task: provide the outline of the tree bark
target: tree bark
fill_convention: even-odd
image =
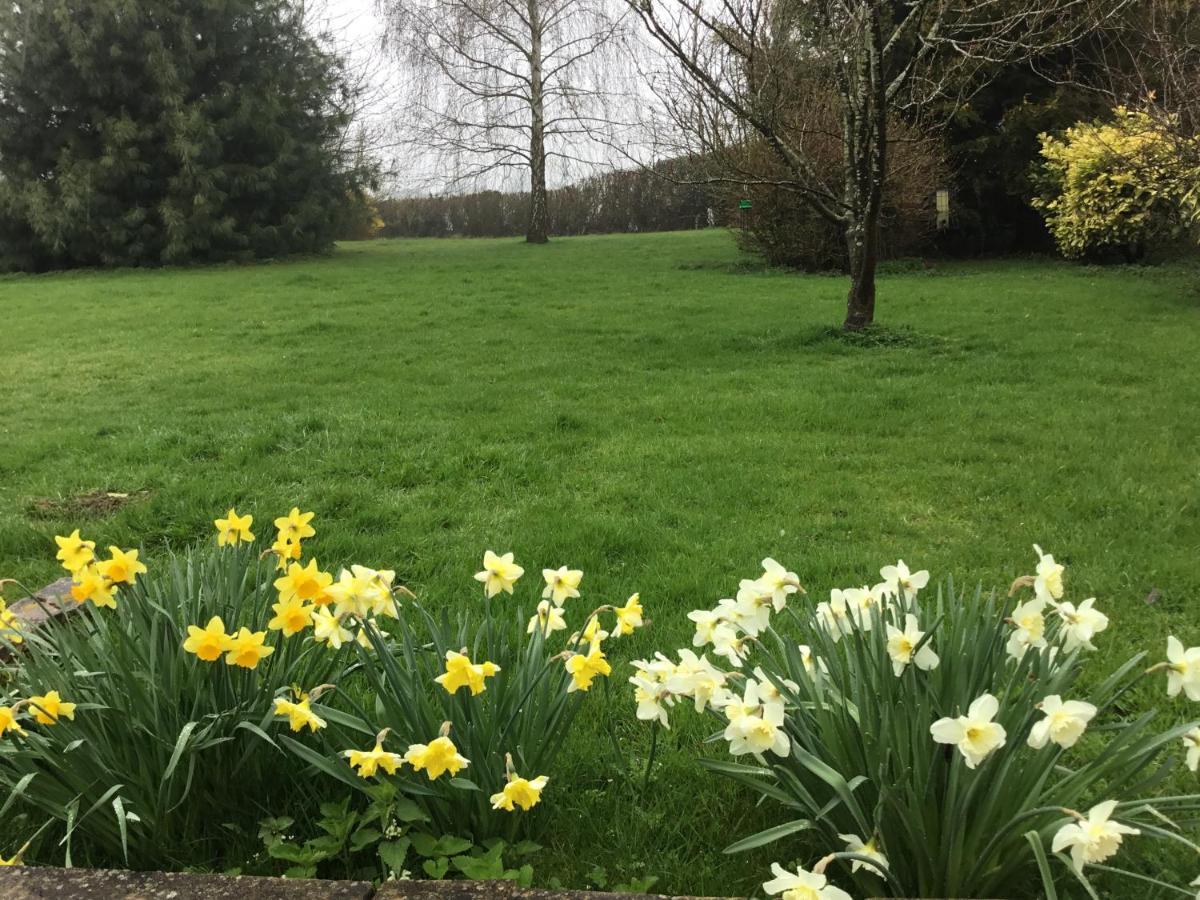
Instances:
[[[539,0],[527,0],[527,12],[530,30],[530,102],[531,118],[530,141],[530,213],[526,239],[528,243],[541,244],[547,243],[549,230],[546,179],[546,159],[544,133],[545,125],[542,58],[542,39]]]
[[[852,225],[847,231],[850,284],[847,300],[846,317],[843,324],[844,331],[860,331],[870,326],[874,320],[876,289],[875,277],[878,258],[878,211],[872,216],[864,216],[862,222]]]

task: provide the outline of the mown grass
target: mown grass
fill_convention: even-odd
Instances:
[[[210,538],[213,518],[234,503],[263,525],[295,503],[317,511],[314,550],[325,567],[352,561],[393,568],[412,589],[445,602],[469,602],[482,550],[514,550],[530,572],[564,563],[584,569],[585,604],[640,592],[654,623],[612,652],[621,661],[687,644],[686,611],[726,596],[770,554],[795,569],[813,594],[873,580],[880,565],[900,558],[962,583],[1003,586],[1032,567],[1034,540],[1068,564],[1070,592],[1095,597],[1112,618],[1095,664],[1107,671],[1138,648],[1160,655],[1167,631],[1200,644],[1196,599],[1200,595],[1198,482],[1200,293],[1194,268],[1096,269],[1046,262],[949,265],[881,278],[879,331],[849,340],[829,328],[842,314],[843,280],[762,270],[745,262],[724,233],[569,238],[536,248],[514,241],[377,242],[344,246],[328,259],[244,267],[1,278],[0,574],[40,583],[57,577],[51,535],[78,526],[100,543],[164,545]],[[708,726],[693,721],[663,737],[648,791],[640,784],[651,732],[634,721],[623,665],[613,676],[611,715],[592,703],[550,791],[538,880],[585,885],[594,866],[604,866],[610,884],[656,874],[659,890],[727,895],[751,890],[769,860],[797,854],[797,843],[729,859],[718,852],[733,839],[779,820],[779,814],[699,770],[693,760]],[[99,490],[136,494],[124,507],[75,501]]]

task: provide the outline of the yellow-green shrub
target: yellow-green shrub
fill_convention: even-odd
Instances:
[[[1044,194],[1033,202],[1043,213],[1062,254],[1070,258],[1093,257],[1119,253],[1130,259],[1141,255],[1150,243],[1177,239],[1194,227],[1200,217],[1200,169],[1193,153],[1181,153],[1180,137],[1171,133],[1147,112],[1118,107],[1111,122],[1080,123],[1068,129],[1063,137],[1041,134]]]

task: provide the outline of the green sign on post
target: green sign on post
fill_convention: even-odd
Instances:
[[[747,199],[742,199],[739,204],[739,209],[743,210],[752,209],[752,202]]]

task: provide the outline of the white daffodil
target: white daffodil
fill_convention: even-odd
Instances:
[[[557,569],[543,569],[542,573],[546,584],[542,594],[542,599],[551,599],[556,606],[562,606],[567,599],[577,598],[581,595],[578,589],[583,575],[582,570],[570,570],[567,566],[562,566]]]
[[[839,834],[838,837],[846,843],[845,851],[871,858],[878,864],[874,865],[858,860],[851,861],[852,874],[862,868],[877,869],[881,875],[889,865],[887,859],[877,846],[874,836],[868,841],[864,842],[857,834]]]
[[[360,602],[371,615],[397,617],[397,612],[391,588],[395,575],[393,570],[375,570],[361,565],[353,564],[350,570],[359,587],[358,594]],[[366,613],[358,614],[358,618],[367,618]]]
[[[1017,660],[1023,657],[1026,651],[1031,648],[1040,650],[1048,646],[1044,636],[1045,624],[1044,612],[1047,600],[1036,597],[1017,606],[1013,611],[1010,620],[1016,629],[1010,636],[1006,649],[1009,655]]]
[[[1059,695],[1048,695],[1039,706],[1045,717],[1034,725],[1027,740],[1028,745],[1035,749],[1041,749],[1050,741],[1065,749],[1073,746],[1083,734],[1088,724],[1097,713],[1097,708],[1092,704],[1081,701],[1063,701]]]
[[[638,674],[629,678],[629,683],[634,686],[637,705],[636,716],[640,721],[659,721],[663,727],[669,727],[668,709],[674,705],[674,699],[666,683],[675,670],[674,665],[660,654],[655,661],[635,660],[631,665],[638,670]]]
[[[758,680],[759,690],[759,696],[766,701],[775,702],[784,702],[783,694],[769,678],[761,667],[755,667],[753,673]],[[783,685],[794,694],[799,691],[799,686],[793,681],[786,679],[780,679]]]
[[[828,672],[823,660],[815,658],[809,645],[802,644],[797,646],[800,654],[801,660],[806,672],[811,676],[815,666],[819,665],[822,672]]]
[[[371,604],[365,594],[366,584],[354,574],[346,569],[341,569],[337,580],[326,588],[325,592],[334,605],[334,614],[340,618],[352,616],[360,620],[367,617]]]
[[[687,618],[695,624],[696,631],[693,640],[693,646],[698,647],[713,643],[713,634],[716,627],[725,621],[717,611],[695,610],[687,614]]]
[[[760,696],[760,686],[752,679],[747,679],[744,696],[726,705],[723,709],[729,722],[723,737],[730,742],[730,754],[735,755],[750,753],[758,755],[769,751],[779,756],[787,756],[790,750],[790,741],[782,727],[785,720],[785,714],[783,702],[766,700]]]
[[[853,629],[853,622],[842,590],[832,588],[830,596],[830,601],[819,603],[816,609],[817,622],[827,631],[834,642],[838,642],[844,634],[849,634]]]
[[[1060,600],[1064,592],[1063,577],[1065,566],[1055,562],[1053,555],[1045,554],[1039,546],[1035,544],[1033,548],[1039,559],[1036,569],[1034,587],[1036,595],[1048,601],[1055,601]]]
[[[769,592],[776,612],[781,612],[786,604],[788,596],[802,590],[796,573],[788,571],[782,565],[772,558],[768,557],[762,560],[763,574],[759,579],[759,583]]]
[[[553,604],[548,600],[543,600],[538,603],[535,614],[529,621],[526,633],[531,634],[540,630],[544,637],[552,633],[567,628],[562,608]]]
[[[748,639],[738,633],[736,629],[728,623],[724,623],[715,628],[713,634],[713,651],[716,655],[724,657],[736,668],[740,668],[749,653]]]
[[[771,613],[773,609],[772,593],[757,580],[743,579],[740,583],[732,613],[728,617],[750,636],[756,637],[769,626]]]
[[[1183,740],[1186,750],[1186,763],[1188,768],[1193,772],[1200,770],[1200,727],[1195,727],[1188,732],[1183,736]]]
[[[841,592],[848,611],[855,624],[863,631],[871,631],[873,622],[872,613],[873,608],[882,606],[884,594],[875,591],[883,585],[877,585],[875,589],[865,586],[858,588],[847,588]]]
[[[1062,631],[1064,638],[1063,648],[1068,654],[1080,646],[1090,651],[1095,649],[1091,642],[1093,637],[1108,628],[1109,617],[1094,608],[1095,598],[1090,598],[1083,601],[1077,608],[1070,602],[1059,603],[1055,609],[1063,623]]]
[[[328,644],[332,648],[336,650],[341,648],[343,644],[354,637],[353,633],[342,626],[338,618],[326,607],[321,607],[312,611],[311,615],[314,629],[313,636],[315,641]]]
[[[826,876],[800,869],[795,872],[788,872],[778,863],[773,863],[771,867],[772,872],[776,877],[762,885],[764,890],[769,895],[783,894],[783,900],[852,900],[851,896],[841,889],[828,884]]]
[[[967,767],[973,769],[991,753],[1006,743],[1006,731],[1000,724],[992,721],[999,709],[998,701],[993,695],[985,693],[975,700],[968,709],[966,715],[955,718],[943,718],[931,725],[930,732],[937,743],[956,745],[965,759]]]
[[[919,591],[927,586],[929,579],[929,572],[925,570],[912,572],[903,560],[899,560],[896,565],[883,566],[879,572],[888,593],[895,595],[902,593],[908,600],[916,597]]]
[[[1168,674],[1168,696],[1175,697],[1182,690],[1190,700],[1200,701],[1200,647],[1184,648],[1181,642],[1173,636],[1169,636],[1167,646]]]
[[[723,705],[721,701],[726,693],[725,688],[726,674],[714,666],[702,654],[699,658],[691,650],[681,649],[677,652],[681,660],[667,680],[667,688],[674,694],[693,698],[697,712],[703,712],[707,707]]]
[[[1053,838],[1052,849],[1056,853],[1070,847],[1072,863],[1077,872],[1082,873],[1084,865],[1103,862],[1116,853],[1125,835],[1139,835],[1141,830],[1110,820],[1117,803],[1114,799],[1091,807],[1085,819],[1062,826]]]
[[[914,654],[915,649],[925,636],[925,632],[919,630],[917,616],[908,613],[905,618],[905,627],[902,631],[890,623],[886,624],[887,634],[887,650],[892,662],[895,675],[900,677],[907,665],[911,664],[922,670],[927,671],[937,667],[940,659],[928,641]]]

